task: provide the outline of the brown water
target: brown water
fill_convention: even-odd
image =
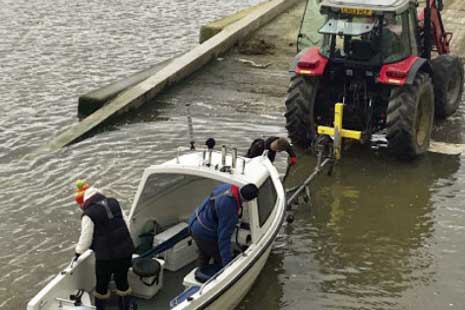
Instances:
[[[212,19],[258,1],[142,1],[88,1],[84,3],[34,0],[30,1],[3,1],[0,13],[0,100],[0,185],[0,217],[0,309],[23,309],[29,299],[70,261],[79,228],[79,212],[72,199],[74,179],[82,177],[116,197],[128,210],[144,168],[174,157],[176,147],[188,143],[185,102],[167,103],[151,110],[157,121],[120,123],[110,130],[60,151],[34,158],[23,157],[75,121],[77,96],[189,49],[196,44],[199,26]],[[352,148],[331,177],[322,177],[312,188],[312,207],[304,203],[295,211],[296,222],[283,228],[263,273],[239,308],[248,309],[464,309],[465,253],[464,236],[465,224],[463,156],[430,155],[412,164],[402,164],[386,156],[383,151]],[[213,136],[221,143],[234,144],[243,152],[254,138],[263,135],[285,135],[282,102],[263,107],[258,101],[248,109],[232,110],[225,105],[214,106],[194,99],[190,101],[196,141]],[[442,141],[463,143],[464,108],[455,117],[440,125],[435,137]],[[302,157],[292,182],[297,182],[311,172],[313,159]],[[281,157],[276,165],[283,171],[285,159]]]
[[[266,268],[266,276],[260,277],[258,289],[251,294],[245,304],[245,309],[254,309],[253,305],[266,298],[267,303],[278,308],[293,309],[464,309],[463,291],[465,275],[463,236],[465,217],[461,158],[432,154],[410,165],[393,162],[381,155],[353,150],[354,154],[338,166],[331,177],[322,176],[312,188],[312,206],[303,203],[296,211],[296,221],[285,228],[274,250],[274,254]]]

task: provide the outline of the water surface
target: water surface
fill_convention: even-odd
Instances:
[[[185,102],[168,103],[155,109],[156,116],[145,122],[140,120],[117,124],[110,130],[57,152],[32,158],[24,156],[76,121],[77,96],[183,52],[196,45],[199,26],[210,20],[258,2],[249,0],[232,1],[91,1],[76,3],[65,1],[2,1],[0,13],[0,101],[0,185],[0,217],[0,309],[23,309],[27,301],[70,261],[79,232],[79,211],[72,198],[74,179],[84,178],[120,200],[127,211],[144,168],[173,158],[177,146],[188,144]],[[312,188],[312,205],[303,202],[295,212],[296,222],[283,228],[263,273],[239,308],[245,309],[464,309],[465,252],[464,237],[465,225],[463,156],[430,155],[411,164],[400,163],[380,151],[352,148],[331,177],[323,176]],[[254,137],[285,134],[282,102],[272,103],[265,107],[257,106],[231,113],[226,106],[213,106],[192,98],[191,107],[195,139],[200,142],[213,135],[220,144],[235,144],[243,153]],[[438,127],[434,137],[443,141],[463,143],[463,106],[459,113]],[[292,182],[302,180],[312,169],[314,160],[302,156]],[[279,169],[283,170],[286,158],[280,157],[277,163]]]

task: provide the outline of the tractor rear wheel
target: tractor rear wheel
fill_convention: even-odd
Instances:
[[[434,114],[434,89],[430,76],[420,71],[417,75],[412,85],[407,85],[392,89],[387,110],[387,118],[386,122],[388,147],[393,154],[397,157],[405,159],[412,159],[426,152],[429,148],[430,136],[433,124]]]
[[[305,148],[309,147],[313,139],[317,137],[315,118],[314,112],[315,108],[315,101],[318,90],[319,82],[319,78],[308,78],[294,74],[291,79],[285,103],[286,103],[286,111],[285,115],[287,128],[289,137],[294,144]]]
[[[456,112],[460,103],[463,90],[464,76],[464,70],[462,61],[457,57],[449,55],[441,55],[431,61],[433,72],[433,81],[435,93],[435,113],[438,118],[443,119]]]

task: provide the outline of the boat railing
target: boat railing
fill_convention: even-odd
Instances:
[[[228,154],[228,147],[224,144],[221,149],[221,163],[213,166],[212,163],[212,152],[220,152],[211,148],[206,148],[197,151],[202,152],[202,159],[199,164],[199,166],[204,167],[212,167],[216,170],[223,172],[235,173],[239,173],[243,175],[245,173],[246,159],[238,157],[237,152],[237,148],[233,147]],[[196,150],[188,147],[178,147],[177,152],[176,163],[180,165],[180,156],[184,153],[195,151]],[[226,161],[227,155],[231,156],[231,166],[227,165]]]

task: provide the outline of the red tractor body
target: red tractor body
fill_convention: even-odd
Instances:
[[[295,58],[291,68],[292,75],[286,103],[287,108],[286,117],[289,135],[294,143],[306,147],[317,137],[317,125],[329,126],[333,121],[334,105],[339,102],[344,103],[344,128],[362,131],[362,142],[369,141],[373,133],[380,132],[385,133],[389,149],[400,157],[413,158],[427,151],[434,117],[444,118],[455,112],[461,99],[463,88],[463,66],[460,59],[449,55],[449,45],[453,34],[445,32],[440,13],[442,1],[430,0],[423,11],[417,15],[417,0],[380,0],[371,5],[361,0],[323,0],[319,11],[328,18],[319,31],[322,36],[322,46],[302,50]],[[432,52],[438,53],[438,57],[431,59]]]

